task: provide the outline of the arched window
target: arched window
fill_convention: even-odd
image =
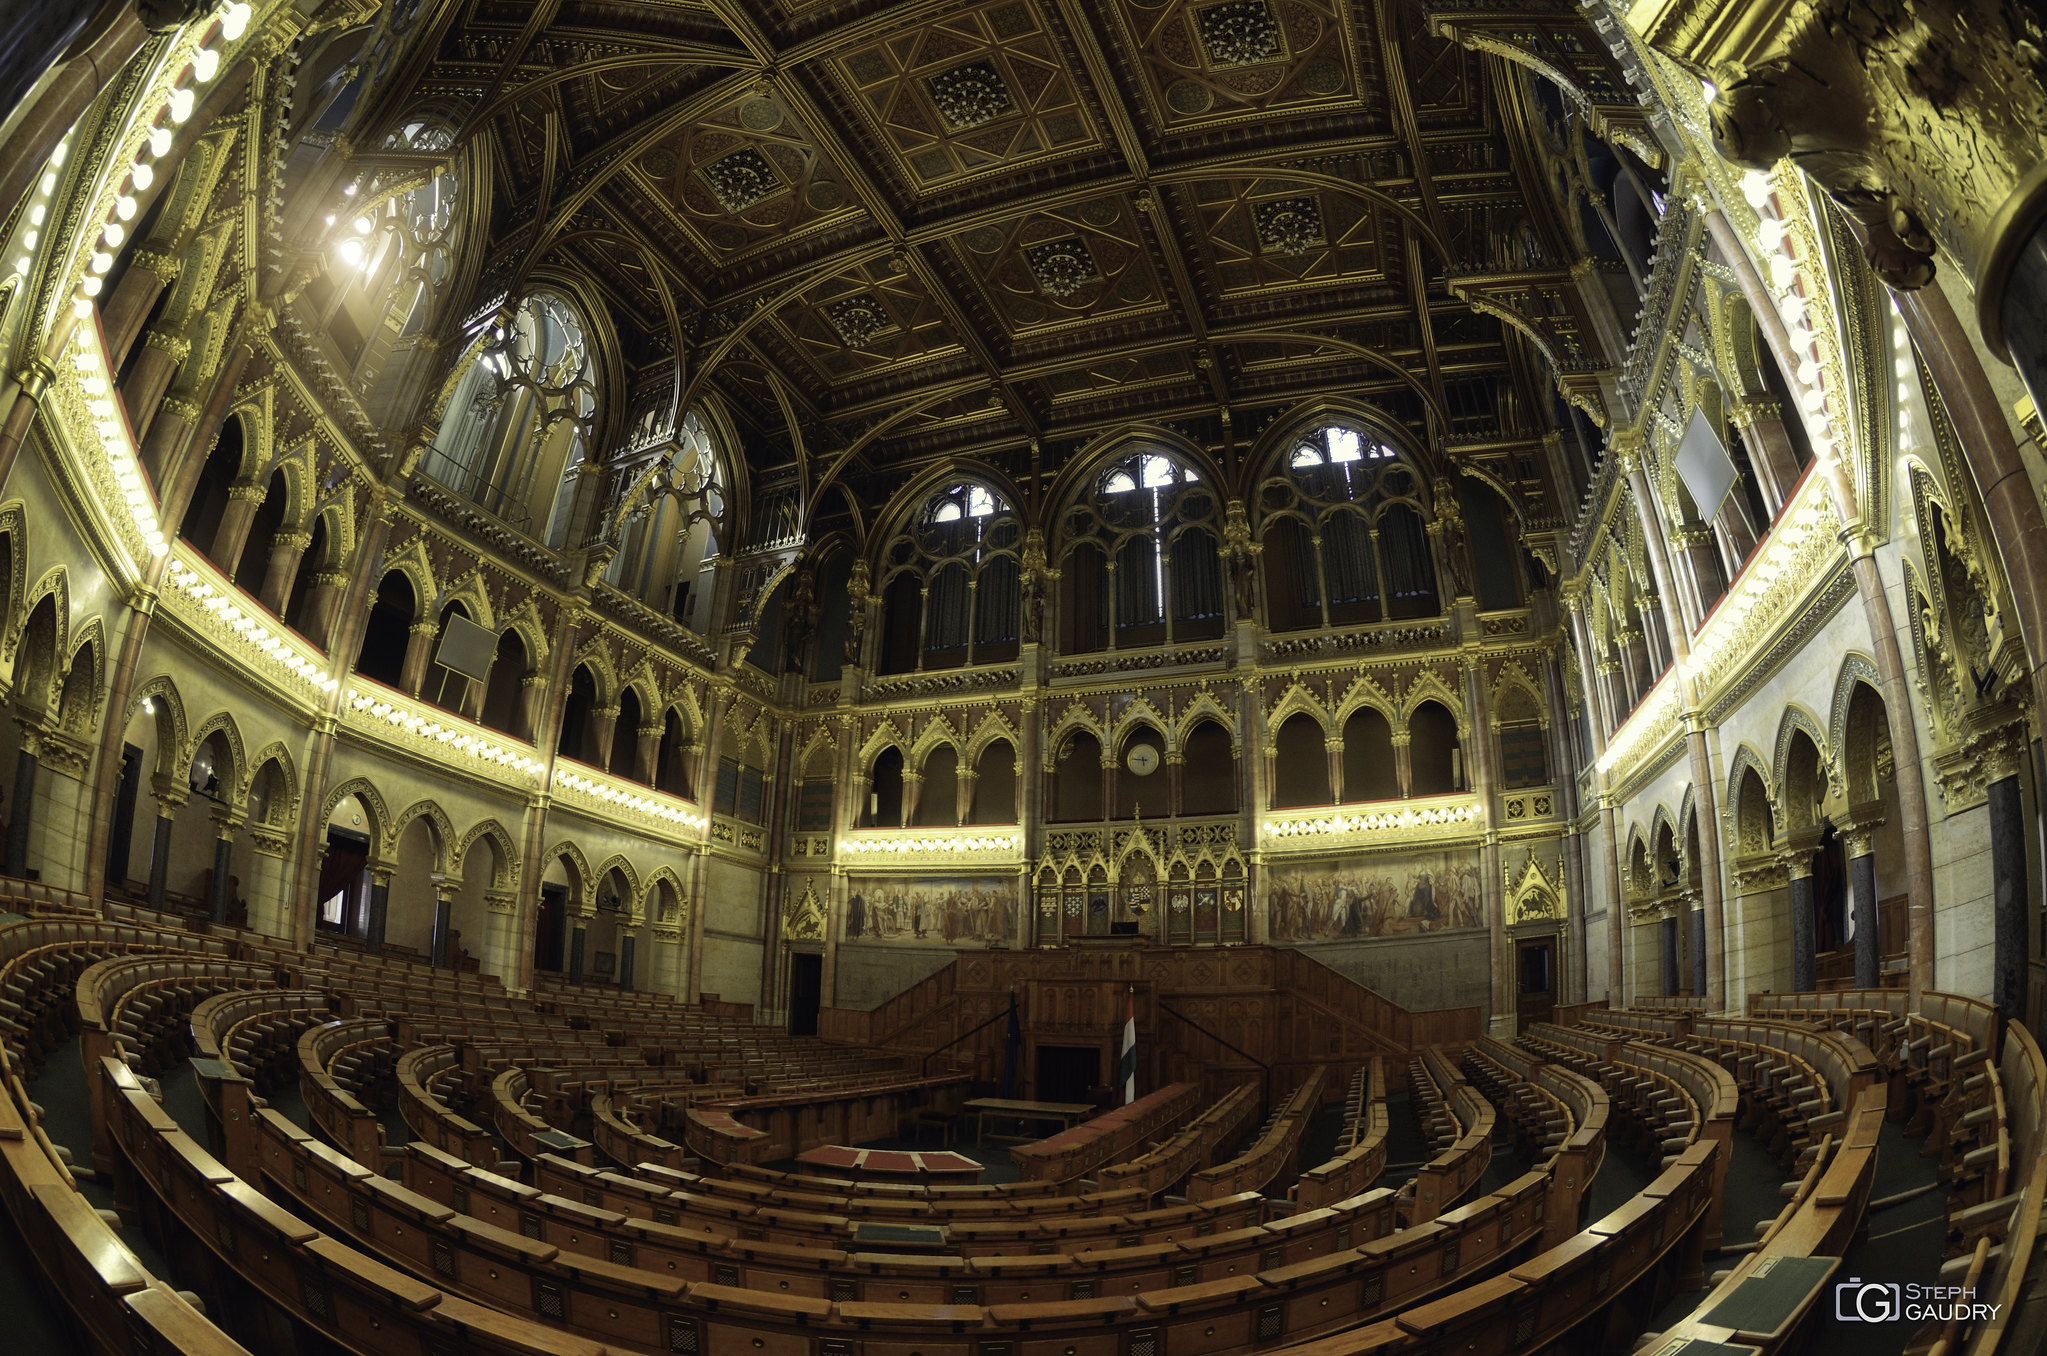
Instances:
[[[604,574],[605,581],[688,627],[702,631],[709,619],[697,617],[696,602],[710,593],[707,574],[725,536],[728,502],[725,471],[708,423],[694,410],[684,420],[672,452],[631,492],[634,501],[624,514],[619,549]]]
[[[1449,794],[1463,789],[1465,776],[1455,717],[1437,701],[1423,701],[1411,714],[1408,721],[1410,768],[1410,793],[1416,797]]]
[[[1495,715],[1498,731],[1501,777],[1504,788],[1517,789],[1547,785],[1550,780],[1549,760],[1539,704],[1524,688],[1510,685],[1501,695]]]
[[[330,270],[309,284],[304,294],[349,386],[361,394],[366,412],[380,423],[419,395],[434,350],[420,346],[434,304],[453,272],[460,231],[460,182],[455,172],[441,172],[422,185],[382,200],[379,170],[348,181],[326,218]],[[446,151],[454,139],[449,128],[435,120],[418,119],[387,135],[384,148],[402,152]]]
[[[410,578],[402,570],[391,570],[380,581],[375,600],[365,624],[362,644],[356,664],[356,672],[364,677],[396,687],[401,679],[405,654],[410,642],[410,628],[418,612],[418,601]]]
[[[539,291],[492,325],[457,385],[421,470],[454,491],[471,499],[519,530],[528,531],[540,520],[548,546],[564,546],[576,484],[594,431],[597,397],[595,364],[579,312],[565,297]]]
[[[884,614],[881,671],[885,673],[947,668],[1012,659],[1018,654],[1020,520],[999,493],[983,484],[963,481],[943,489],[926,501],[910,525],[887,545],[883,569]]]
[[[1383,713],[1369,706],[1354,711],[1343,726],[1343,799],[1348,802],[1397,799],[1401,794],[1391,725]]]
[[[1220,637],[1224,623],[1217,499],[1193,470],[1156,447],[1144,446],[1113,459],[1066,514],[1063,577],[1064,652],[1074,653],[1103,648],[1133,648]]]
[[[1274,738],[1277,750],[1271,799],[1274,808],[1331,804],[1332,800],[1324,728],[1307,713],[1296,713],[1283,723]]]
[[[1234,749],[1228,733],[1220,723],[1210,718],[1196,725],[1184,741],[1182,775],[1182,815],[1232,814],[1237,808],[1237,772]]]
[[[1434,574],[1422,517],[1421,478],[1390,446],[1362,428],[1332,423],[1315,427],[1284,444],[1259,492],[1268,626],[1277,631],[1348,625],[1435,613]]]

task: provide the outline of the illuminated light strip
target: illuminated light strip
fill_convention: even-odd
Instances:
[[[1847,416],[1846,398],[1829,390],[1831,358],[1820,327],[1811,323],[1808,313],[1815,301],[1827,295],[1823,277],[1809,260],[1801,259],[1772,174],[1751,170],[1742,177],[1743,197],[1758,215],[1755,241],[1798,367],[1786,376],[1817,458],[1823,461],[1840,455],[1842,437],[1834,422]]]
[[[929,853],[1020,852],[1023,846],[1023,837],[1019,834],[931,836],[868,839],[842,838],[839,842],[839,852],[857,855],[867,854],[912,855]]]
[[[108,181],[118,187],[102,218],[97,237],[79,244],[87,253],[77,266],[83,270],[73,300],[74,314],[82,320],[91,316],[96,299],[104,289],[104,276],[111,270],[140,206],[135,195],[151,188],[174,144],[173,129],[187,121],[197,104],[197,88],[213,80],[222,64],[222,46],[244,36],[254,12],[251,6],[238,0],[217,9],[212,26],[172,81],[163,103],[145,123],[149,129],[128,167],[110,173]],[[61,161],[53,157],[52,172],[43,179],[46,190],[54,185],[54,171]]]
[[[243,608],[236,600],[237,596],[215,588],[200,572],[181,561],[174,561],[166,573],[166,588],[175,589],[220,618],[237,637],[269,663],[276,665],[316,692],[333,692],[340,684],[326,673],[326,662],[315,654],[301,652],[289,637],[273,631],[262,617]]]
[[[589,778],[565,767],[558,767],[553,775],[555,784],[587,795],[611,805],[643,814],[698,831],[706,827],[710,821],[700,814]]]
[[[484,763],[491,763],[531,775],[544,773],[545,763],[479,735],[473,727],[447,725],[351,687],[345,695],[348,710],[385,722],[394,727],[435,741]]]
[[[1277,837],[1324,836],[1343,834],[1393,831],[1403,829],[1453,827],[1482,820],[1484,811],[1475,802],[1443,806],[1417,808],[1410,806],[1398,811],[1326,812],[1310,816],[1265,820],[1264,833]]]
[[[127,510],[152,557],[163,557],[168,549],[148,485],[142,476],[125,410],[114,395],[110,370],[101,346],[98,324],[82,323],[73,328],[72,374],[93,420],[93,431]]]
[[[33,267],[35,251],[42,242],[44,226],[49,214],[49,203],[57,184],[58,173],[68,157],[72,132],[68,132],[51,153],[47,171],[40,177],[32,195],[17,238],[19,253],[13,264],[13,272],[25,278]]]

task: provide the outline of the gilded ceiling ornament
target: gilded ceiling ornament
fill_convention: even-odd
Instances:
[[[1318,200],[1313,195],[1261,201],[1254,206],[1254,220],[1259,241],[1265,252],[1289,256],[1296,256],[1328,242]]]
[[[1043,292],[1049,297],[1064,298],[1102,277],[1086,243],[1076,236],[1027,247],[1025,257]]]
[[[1223,68],[1248,65],[1276,60],[1285,55],[1279,21],[1265,0],[1225,0],[1196,12],[1194,21],[1212,67]]]
[[[729,212],[737,212],[782,191],[785,186],[765,157],[753,147],[742,147],[701,167],[698,171],[722,207]]]
[[[987,60],[975,60],[933,75],[925,81],[934,105],[951,130],[962,131],[980,126],[1013,111],[1015,105],[1007,85],[993,63]]]
[[[878,299],[870,295],[856,295],[830,303],[825,307],[826,315],[848,347],[861,348],[875,338],[896,328],[895,321]]]

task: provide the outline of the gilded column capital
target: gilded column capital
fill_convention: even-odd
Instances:
[[[200,406],[192,400],[178,396],[166,396],[160,403],[160,412],[176,416],[188,423],[195,422],[201,413]]]
[[[183,257],[147,248],[136,249],[132,259],[132,265],[154,274],[168,284],[180,276],[183,268]]]
[[[434,635],[438,629],[438,622],[431,620],[415,621],[408,629],[411,635]]]
[[[166,354],[172,361],[181,363],[189,356],[191,345],[189,339],[159,330],[152,330],[147,335],[144,342],[146,347]]]
[[[227,495],[232,502],[259,503],[266,498],[268,491],[268,483],[256,483],[252,484],[236,484],[231,486]]]

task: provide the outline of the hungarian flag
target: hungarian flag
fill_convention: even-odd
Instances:
[[[1123,1092],[1123,1098],[1126,1105],[1136,1100],[1137,1040],[1134,999],[1134,987],[1128,991],[1126,1013],[1119,1066],[1119,1079]]]

